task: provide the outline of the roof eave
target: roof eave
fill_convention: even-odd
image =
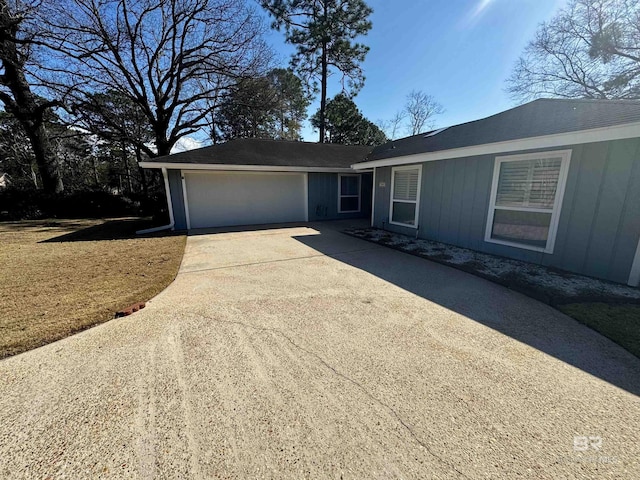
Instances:
[[[634,122],[620,125],[570,132],[491,143],[438,151],[396,156],[357,163],[351,166],[354,170],[358,170],[442,160],[501,153],[548,148],[580,144],[640,137],[640,122]]]
[[[288,166],[266,165],[245,165],[223,164],[188,163],[166,162],[153,162],[139,162],[140,167],[153,169],[154,168],[160,169],[162,168],[178,170],[192,170],[215,171],[255,171],[274,172],[327,173],[353,173],[353,169],[349,167],[326,167],[304,166]]]

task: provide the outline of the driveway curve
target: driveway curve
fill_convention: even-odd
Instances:
[[[110,322],[61,341],[0,362],[0,478],[532,478],[639,478],[640,360],[598,334],[545,305],[474,276],[343,235],[332,223],[189,236],[181,271],[173,284],[135,315]]]

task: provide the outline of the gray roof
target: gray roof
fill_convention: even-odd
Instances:
[[[349,146],[303,142],[259,139],[234,139],[224,143],[161,157],[152,158],[146,163],[173,163],[271,166],[289,167],[334,168],[349,168],[353,164],[363,160],[373,148],[369,146]]]
[[[375,148],[368,157],[367,161],[377,160],[421,153],[434,152],[458,148],[491,143],[618,125],[640,121],[640,100],[553,99],[540,99],[480,120],[469,122],[433,132],[428,132],[386,143]]]

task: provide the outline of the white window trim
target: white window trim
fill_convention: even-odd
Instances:
[[[559,221],[566,185],[571,157],[572,150],[551,151],[547,151],[527,154],[496,157],[494,165],[493,177],[489,209],[485,231],[485,242],[503,245],[523,249],[552,254],[554,250]],[[551,219],[546,247],[537,247],[520,243],[495,239],[491,238],[493,223],[496,207],[496,201],[501,162],[527,160],[552,157],[561,157],[561,164],[554,204],[551,210],[547,209],[510,207],[498,207],[503,210],[526,211],[547,213],[551,212]]]
[[[389,224],[410,228],[418,229],[418,223],[421,191],[422,164],[415,164],[413,165],[408,165],[404,166],[392,167],[391,174],[391,183],[389,209]],[[416,201],[398,200],[394,200],[395,172],[405,170],[414,170],[418,168],[418,180]],[[415,203],[416,207],[415,212],[414,224],[408,224],[393,221],[393,206],[394,202],[403,203]]]
[[[357,174],[338,174],[338,213],[359,213],[361,210],[361,186],[362,180],[361,175]],[[342,184],[341,181],[342,177],[358,177],[358,195],[343,195],[341,189]],[[358,201],[358,206],[357,210],[341,210],[341,198],[353,198],[357,197]]]

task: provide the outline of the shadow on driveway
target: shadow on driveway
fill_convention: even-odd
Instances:
[[[305,245],[344,263],[376,276],[403,289],[484,325],[636,395],[640,395],[640,360],[607,338],[546,305],[475,276],[388,248],[372,249],[356,253],[337,254],[329,248],[328,233],[335,233],[335,226],[314,224],[320,235],[298,236],[293,238]]]

